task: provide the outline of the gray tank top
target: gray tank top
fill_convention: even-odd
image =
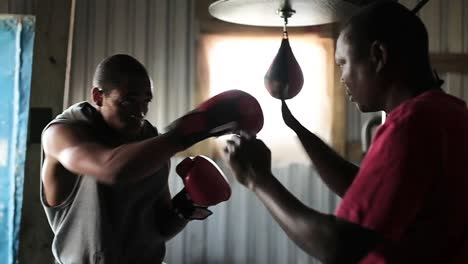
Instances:
[[[45,210],[49,223],[54,233],[54,239],[52,245],[52,251],[57,263],[64,264],[91,264],[162,263],[165,253],[165,242],[160,235],[156,222],[159,213],[155,211],[155,205],[167,186],[167,182],[169,171],[169,162],[154,175],[134,184],[118,185],[109,185],[98,183],[93,176],[78,175],[72,192],[62,205],[52,207],[47,205],[44,195],[41,179],[41,201]],[[62,123],[73,124],[80,124],[107,144],[115,146],[122,144],[110,136],[111,132],[93,106],[86,102],[81,102],[70,107],[48,124],[44,130],[54,124]],[[150,138],[159,135],[156,129],[147,120],[140,139]]]

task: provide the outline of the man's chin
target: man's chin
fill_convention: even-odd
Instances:
[[[141,132],[143,128],[143,124],[133,124],[125,127],[122,132],[123,132],[123,134],[130,136],[128,137],[133,137],[138,136]]]
[[[143,128],[143,126],[141,125],[137,125],[139,126],[132,126],[128,128],[128,130],[130,134],[136,134],[134,135],[141,133],[141,132]]]

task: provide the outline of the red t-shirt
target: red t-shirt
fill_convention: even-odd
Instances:
[[[439,90],[431,90],[401,104],[389,114],[385,123],[378,130],[357,176],[345,195],[336,215],[351,222],[359,224],[380,234],[389,241],[367,255],[360,263],[468,263],[468,110],[464,102]]]

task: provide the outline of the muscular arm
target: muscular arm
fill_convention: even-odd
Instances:
[[[317,169],[321,178],[331,190],[341,197],[343,196],[357,174],[359,167],[346,160],[337,153],[317,136],[306,129],[291,113],[285,102],[283,100],[282,108],[282,112],[285,123],[296,133],[303,147],[310,159]]]
[[[58,161],[65,169],[78,175],[92,175],[99,181],[104,183],[113,184],[118,182],[135,181],[150,176],[155,172],[173,155],[181,149],[169,140],[167,134],[134,143],[125,144],[114,148],[108,147],[100,143],[81,129],[70,125],[62,124],[58,124],[52,126],[45,131],[43,135],[43,145],[46,161]],[[52,176],[45,174],[44,177]],[[47,167],[43,171],[47,171]]]
[[[375,233],[360,226],[343,220],[331,215],[323,214],[307,207],[293,196],[273,175],[271,171],[271,152],[261,140],[243,137],[239,138],[233,137],[228,143],[225,152],[236,179],[242,184],[255,193],[289,237],[307,253],[316,257],[327,263],[354,263],[368,253],[379,241],[379,236]]]
[[[320,176],[327,186],[335,193],[342,198],[346,191],[353,181],[359,169],[359,167],[346,160],[343,158],[317,136],[309,131],[304,127],[303,127],[295,131],[304,149],[318,171]]]
[[[309,208],[298,200],[272,175],[259,176],[270,180],[257,184],[253,189],[254,192],[275,219],[290,238],[307,253],[316,257],[326,263],[355,263],[364,256],[380,242],[381,238],[374,232],[357,225],[338,218],[332,215],[323,214]]]

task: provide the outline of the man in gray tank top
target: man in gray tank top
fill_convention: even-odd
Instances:
[[[184,139],[185,144],[175,136],[175,129],[159,136],[157,130],[145,118],[152,95],[152,84],[144,66],[129,55],[114,55],[101,62],[95,72],[92,91],[92,104],[85,102],[78,103],[66,110],[45,127],[42,137],[43,157],[41,173],[41,200],[50,224],[55,236],[52,247],[53,254],[57,263],[65,264],[110,263],[162,263],[165,253],[165,243],[184,228],[192,215],[204,220],[211,212],[203,207],[183,205],[184,212],[178,209],[174,202],[176,197],[181,200],[181,195],[176,195],[172,200],[168,186],[169,159],[176,153],[209,136],[199,136],[191,140]]]

